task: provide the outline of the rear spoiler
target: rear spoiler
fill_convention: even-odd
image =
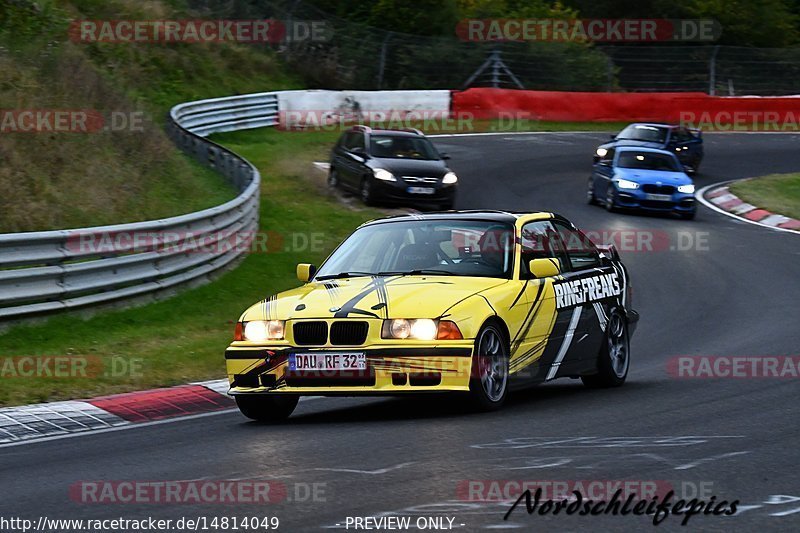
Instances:
[[[605,244],[603,245],[597,245],[598,250],[600,251],[601,255],[607,259],[614,261],[620,261],[620,257],[617,248],[612,244]]]

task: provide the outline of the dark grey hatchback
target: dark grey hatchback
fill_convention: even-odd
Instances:
[[[359,125],[345,131],[332,150],[328,180],[329,186],[342,188],[357,193],[367,205],[382,203],[399,204],[417,207],[432,207],[447,210],[453,208],[459,179],[448,167],[444,161],[450,158],[445,154],[439,153],[430,141],[420,131],[412,129],[398,130],[381,130]]]

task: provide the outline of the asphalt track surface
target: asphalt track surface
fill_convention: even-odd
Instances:
[[[463,415],[459,401],[337,398],[303,401],[288,425],[273,427],[248,422],[235,412],[0,449],[0,516],[64,518],[278,516],[282,531],[312,531],[345,525],[347,517],[393,515],[452,517],[460,532],[500,528],[531,530],[547,527],[559,530],[636,531],[653,527],[650,517],[621,516],[579,517],[527,515],[521,507],[503,522],[508,504],[461,502],[456,488],[467,480],[618,480],[666,482],[691,498],[694,489],[721,500],[741,500],[736,517],[695,516],[684,529],[678,517],[668,517],[659,529],[730,531],[800,531],[799,379],[680,379],[666,372],[669,358],[680,355],[762,356],[799,354],[800,237],[739,222],[701,206],[696,221],[630,214],[612,214],[583,202],[591,152],[608,135],[595,132],[437,138],[436,145],[453,156],[452,165],[463,181],[457,207],[556,211],[590,231],[631,230],[669,236],[653,251],[622,250],[635,287],[634,303],[643,318],[632,342],[632,364],[627,385],[615,390],[587,390],[577,381],[558,381],[514,395],[501,413]],[[271,505],[80,504],[69,497],[68,487],[80,480],[188,480],[275,479],[288,487],[289,500]],[[800,170],[800,135],[706,134],[706,158],[697,185],[768,173]],[[319,484],[316,501],[303,501],[306,484]]]

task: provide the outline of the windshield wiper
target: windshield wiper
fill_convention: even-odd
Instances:
[[[414,269],[407,271],[392,271],[380,272],[375,275],[382,276],[387,276],[398,275],[402,276],[411,275],[422,275],[426,274],[437,275],[455,275],[453,272],[445,270],[439,269]]]
[[[317,281],[331,279],[339,279],[343,278],[354,277],[368,276],[377,275],[370,272],[353,271],[349,272],[341,272],[334,274],[314,277],[314,281]]]

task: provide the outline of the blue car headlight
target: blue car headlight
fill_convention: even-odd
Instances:
[[[618,187],[621,189],[637,189],[639,188],[639,184],[635,182],[629,180],[623,179],[618,179],[616,182]]]
[[[677,187],[678,192],[683,193],[690,194],[694,194],[695,190],[695,185],[693,184],[689,184],[685,185],[681,185]]]

